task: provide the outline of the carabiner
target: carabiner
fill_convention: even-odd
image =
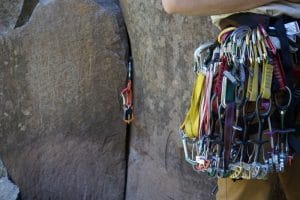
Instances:
[[[292,93],[289,87],[287,86],[285,86],[286,91],[287,89],[288,95],[288,100],[286,104],[282,105],[281,106],[278,99],[278,95],[276,93],[275,96],[275,104],[276,106],[280,112],[283,111],[287,111],[289,106],[290,106],[290,105],[292,98]]]
[[[190,164],[193,166],[197,165],[197,162],[191,158],[189,156],[188,150],[188,146],[187,144],[188,138],[184,132],[184,131],[180,129],[179,132],[179,133],[181,137],[184,150],[185,160]],[[193,140],[192,143],[195,143],[196,141],[197,140]]]
[[[268,103],[262,103],[262,107],[267,110],[264,112],[260,112],[261,108],[260,110],[260,105],[262,98],[262,94],[260,93],[257,98],[256,101],[256,109],[255,113],[256,112],[258,117],[261,118],[265,119],[270,115],[272,108],[272,99],[270,98]],[[268,104],[268,107],[265,106]]]
[[[205,66],[205,62],[204,59],[205,59],[204,55],[203,55],[205,51],[209,50],[215,43],[209,41],[202,44],[195,50],[194,55],[194,72],[196,73],[203,72],[205,73],[207,69],[207,66]],[[212,53],[211,51],[210,53]]]

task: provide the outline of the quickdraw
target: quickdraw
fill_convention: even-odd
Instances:
[[[127,70],[128,70],[127,75],[127,82],[126,87],[122,90],[120,95],[122,99],[123,111],[123,120],[126,124],[130,124],[134,119],[133,112],[133,98],[132,73],[132,58],[129,58]]]
[[[227,177],[234,179],[266,179],[271,172],[282,172],[293,157],[289,144],[289,135],[296,131],[291,128],[286,128],[285,116],[292,99],[292,93],[286,82],[286,75],[276,48],[263,26],[259,26],[253,29],[247,26],[230,27],[222,31],[218,37],[218,42],[207,42],[195,50],[194,57],[194,70],[197,76],[193,91],[190,108],[180,129],[181,137],[186,161],[193,166],[194,171],[205,172],[210,176]],[[272,127],[273,120],[271,120],[276,113],[281,120],[280,127]]]

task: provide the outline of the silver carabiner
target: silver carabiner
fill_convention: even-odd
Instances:
[[[181,130],[180,128],[179,133],[181,137],[184,150],[185,160],[190,164],[193,166],[197,165],[197,162],[191,158],[189,156],[188,150],[187,137],[183,130]],[[193,142],[195,142],[194,140]]]
[[[205,56],[203,55],[210,47],[214,45],[214,43],[210,41],[209,41],[202,44],[195,50],[194,55],[194,71],[195,73],[204,72],[204,75],[207,69],[207,68],[208,67],[204,66],[204,62]]]

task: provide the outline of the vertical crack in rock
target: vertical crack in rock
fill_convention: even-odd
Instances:
[[[130,148],[131,130],[131,125],[129,124],[127,124],[126,128],[125,145],[125,178],[124,191],[124,195],[123,199],[126,200],[127,185],[128,177],[128,168],[129,160]],[[125,24],[125,29],[127,37],[128,45],[128,54],[127,56],[129,61],[129,58],[132,58],[131,43],[128,32],[126,25]],[[133,70],[132,75],[132,80],[134,80],[134,61],[132,61]],[[134,88],[133,88],[132,87],[133,91],[134,91]],[[133,86],[134,87],[134,84]]]
[[[0,7],[0,35],[8,35],[10,31],[14,28],[17,20],[22,8],[23,2],[23,0],[1,0]]]
[[[29,20],[35,8],[39,2],[39,0],[24,0],[23,6],[20,14],[16,23],[15,28],[21,27],[22,26],[26,24]]]
[[[129,160],[130,144],[130,129],[131,131],[130,125],[127,125],[126,130],[125,147],[125,179],[124,190],[124,194],[123,199],[126,200],[127,185],[128,175],[128,164]]]

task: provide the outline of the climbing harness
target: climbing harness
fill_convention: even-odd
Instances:
[[[286,168],[291,162],[295,153],[299,154],[299,148],[290,146],[290,140],[295,137],[295,129],[287,125],[286,115],[288,115],[290,106],[296,93],[287,80],[291,78],[282,61],[281,50],[276,48],[269,34],[269,29],[260,24],[254,27],[245,25],[226,28],[220,33],[216,42],[207,42],[199,46],[194,53],[194,70],[196,78],[192,94],[190,107],[182,124],[179,131],[183,146],[185,160],[198,172],[204,172],[213,177],[229,177],[233,179],[267,179],[271,172],[284,172]],[[293,35],[288,32],[290,47],[295,43],[300,32]],[[277,118],[281,123],[275,123]]]
[[[126,87],[122,90],[120,95],[122,99],[123,111],[123,120],[126,124],[130,124],[134,119],[133,112],[133,95],[132,76],[132,66],[133,68],[132,58],[130,57],[128,62],[127,69],[127,82]]]

